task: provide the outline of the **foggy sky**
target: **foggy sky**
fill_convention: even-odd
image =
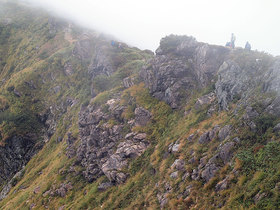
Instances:
[[[199,41],[206,42],[213,44],[225,45],[226,42],[230,40],[230,36],[232,32],[236,34],[236,46],[244,47],[246,40],[250,42],[253,49],[268,52],[274,55],[280,55],[280,29],[279,25],[280,21],[280,14],[279,10],[280,6],[279,0],[193,0],[21,0],[31,2],[55,13],[63,17],[69,18],[84,26],[112,35],[127,43],[142,49],[149,49],[154,50],[158,47],[160,39],[168,34],[189,35],[193,36]]]

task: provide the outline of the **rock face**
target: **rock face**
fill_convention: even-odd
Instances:
[[[0,182],[3,183],[13,177],[30,159],[36,152],[40,147],[39,148],[35,146],[35,140],[33,139],[16,136],[6,140],[6,142],[5,146],[0,146]]]
[[[218,101],[219,106],[221,110],[227,110],[230,102],[236,99],[242,99],[243,103],[248,104],[248,99],[253,97],[257,98],[257,95],[253,95],[257,87],[262,87],[261,91],[264,93],[273,93],[277,95],[272,102],[260,101],[266,109],[265,111],[271,114],[275,114],[278,116],[280,113],[280,104],[279,106],[280,98],[280,90],[279,86],[280,76],[279,72],[280,70],[280,59],[265,58],[264,60],[259,61],[250,60],[245,63],[246,67],[241,67],[241,65],[236,62],[232,60],[226,60],[220,67],[218,73],[218,80],[215,85],[217,90],[215,90]],[[244,62],[242,65],[244,66]]]
[[[112,63],[111,62],[110,56],[108,54],[108,46],[96,46],[97,54],[92,58],[91,63],[88,68],[88,71],[92,78],[96,77],[98,75],[106,75],[108,76],[112,74],[115,70]]]
[[[230,102],[237,100],[242,99],[244,104],[248,103],[247,99],[249,99],[257,88],[261,87],[263,93],[276,93],[277,97],[272,100],[269,104],[265,104],[267,113],[276,114],[280,114],[280,72],[280,58],[274,59],[268,56],[260,59],[254,54],[250,55],[250,59],[243,61],[237,57],[244,52],[240,50],[232,51],[226,48],[198,42],[192,37],[171,35],[162,39],[160,46],[157,50],[155,58],[151,60],[141,72],[140,75],[153,96],[168,103],[173,108],[177,108],[183,101],[187,102],[193,91],[207,86],[214,81],[217,75],[218,79],[215,84],[215,95],[211,94],[199,98],[196,104],[196,107],[206,104],[210,104],[216,97],[220,110],[227,110]]]
[[[20,171],[15,174],[11,180],[10,178],[10,181],[3,187],[1,192],[0,193],[0,201],[6,197],[10,191],[12,187],[16,184],[16,181],[14,181],[22,177],[24,173],[24,166]]]
[[[127,167],[129,159],[139,156],[145,151],[149,144],[146,140],[146,133],[135,133],[131,132],[123,136],[122,128],[123,130],[124,124],[121,115],[125,107],[119,106],[116,99],[111,99],[106,103],[109,107],[109,112],[107,113],[102,112],[100,108],[91,106],[85,107],[81,109],[79,117],[79,124],[81,143],[77,151],[77,160],[85,169],[83,172],[84,177],[90,182],[105,174],[111,183],[124,183],[128,175],[120,171],[124,168]],[[142,108],[136,108],[135,112],[136,114],[136,122],[142,125],[146,123],[150,115],[148,111]],[[112,126],[106,122],[110,119],[114,119],[116,123]]]
[[[153,96],[168,103],[173,108],[178,107],[182,101],[187,100],[191,94],[193,90],[205,87],[211,82],[220,66],[223,62],[225,57],[229,51],[227,48],[216,46],[211,46],[207,44],[197,42],[194,38],[185,36],[181,37],[176,37],[170,36],[162,39],[160,47],[156,51],[156,57],[148,64],[146,68],[141,71],[141,75],[150,91]],[[172,46],[173,48],[171,52],[169,49],[169,43],[173,43]],[[173,39],[180,39],[174,46]]]
[[[234,99],[234,97],[236,97],[242,94],[246,90],[247,90],[249,85],[248,80],[249,80],[249,76],[245,74],[242,76],[240,75],[244,72],[242,70],[237,63],[230,60],[229,61],[225,61],[220,67],[218,73],[218,80],[216,83],[216,93],[218,100],[219,107],[224,110],[228,108],[228,103]]]

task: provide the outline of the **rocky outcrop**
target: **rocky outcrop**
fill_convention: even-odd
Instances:
[[[217,46],[213,46],[203,43],[198,43],[193,37],[181,36],[175,37],[177,36],[170,36],[162,39],[160,47],[156,51],[157,55],[141,72],[141,76],[144,80],[152,95],[161,100],[165,101],[173,108],[178,107],[181,103],[189,98],[193,90],[205,87],[212,82],[212,80],[216,74],[219,67],[223,62],[225,57],[229,51],[227,48]]]
[[[141,155],[145,151],[149,144],[146,140],[146,133],[137,133],[131,132],[124,135],[122,130],[125,124],[121,116],[125,107],[118,105],[118,99],[111,99],[106,102],[109,108],[109,112],[105,113],[99,108],[90,105],[81,109],[79,116],[79,130],[81,141],[77,151],[77,160],[85,169],[83,172],[84,177],[90,182],[105,174],[111,183],[123,183],[129,175],[122,172],[122,169],[128,166],[129,159],[137,157]],[[136,114],[136,122],[141,125],[145,125],[151,116],[148,111],[142,108],[136,108],[135,112]],[[109,119],[114,120],[114,126],[108,123]]]
[[[235,61],[231,60],[226,60],[220,67],[218,73],[218,80],[215,85],[216,87],[215,91],[217,96],[219,106],[221,110],[228,110],[228,105],[231,101],[236,100],[242,99],[242,104],[250,104],[249,100],[253,98],[255,102],[259,94],[255,95],[257,89],[261,87],[261,91],[264,93],[273,93],[277,96],[272,100],[274,101],[268,103],[267,100],[259,99],[259,102],[265,107],[266,107],[265,111],[271,114],[280,114],[280,108],[279,104],[280,98],[280,88],[279,84],[280,78],[279,74],[280,64],[280,60],[267,57],[262,61],[258,61],[259,59],[254,60],[251,54],[252,58],[246,61],[245,65],[238,60]]]
[[[93,107],[89,107],[81,110],[79,117],[79,130],[81,141],[80,145],[77,151],[77,159],[86,170],[82,172],[86,179],[90,182],[94,180],[103,174],[101,167],[114,152],[114,147],[118,141],[122,138],[122,135],[120,134],[121,126],[115,126],[111,127],[107,122],[102,125],[98,124],[103,120],[108,121],[110,116],[104,113],[99,109],[94,109]]]
[[[6,197],[10,191],[13,186],[16,186],[14,185],[18,183],[17,182],[24,174],[24,168],[26,167],[23,167],[20,171],[15,174],[12,179],[10,179],[8,183],[3,186],[5,187],[3,187],[1,192],[0,193],[0,201]]]
[[[238,97],[242,94],[243,94],[245,90],[247,90],[250,83],[248,82],[249,78],[249,76],[245,74],[244,75],[243,71],[236,62],[229,60],[230,61],[225,61],[220,67],[218,73],[218,80],[216,83],[216,93],[218,100],[219,107],[224,110],[228,108],[228,104],[235,98],[233,97]],[[243,76],[241,76],[242,74],[243,73]]]
[[[138,141],[127,140],[125,141],[120,143],[117,148],[116,152],[108,158],[108,159],[101,167],[101,168],[103,172],[111,182],[122,183],[124,183],[128,175],[121,172],[121,168],[122,169],[128,165],[128,158],[134,158],[139,156],[144,152],[148,145],[149,144],[142,141],[138,142]]]

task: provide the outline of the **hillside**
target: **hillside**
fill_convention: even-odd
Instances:
[[[279,209],[280,183],[280,136],[280,59],[262,52],[234,49],[197,42],[193,37],[172,35],[162,38],[155,55],[150,51],[137,49],[106,35],[80,27],[70,22],[20,4],[0,1],[0,175],[0,209],[218,209]]]

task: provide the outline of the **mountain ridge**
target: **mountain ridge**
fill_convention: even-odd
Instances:
[[[34,14],[33,10],[10,3],[7,7],[14,12],[12,17],[1,17],[0,34],[2,42],[0,43],[1,63],[0,127],[1,137],[0,174],[2,186],[0,209],[40,209],[44,208],[59,209],[152,209],[257,208],[278,209],[279,187],[280,180],[277,168],[280,159],[278,152],[280,148],[279,139],[280,96],[279,91],[280,66],[279,58],[259,52],[242,49],[234,49],[197,42],[193,37],[171,35],[163,38],[155,55],[148,50],[143,51],[114,40],[118,44],[112,44],[111,39],[101,34],[77,27],[66,21],[54,18],[46,14]],[[30,19],[30,13],[37,17]]]

